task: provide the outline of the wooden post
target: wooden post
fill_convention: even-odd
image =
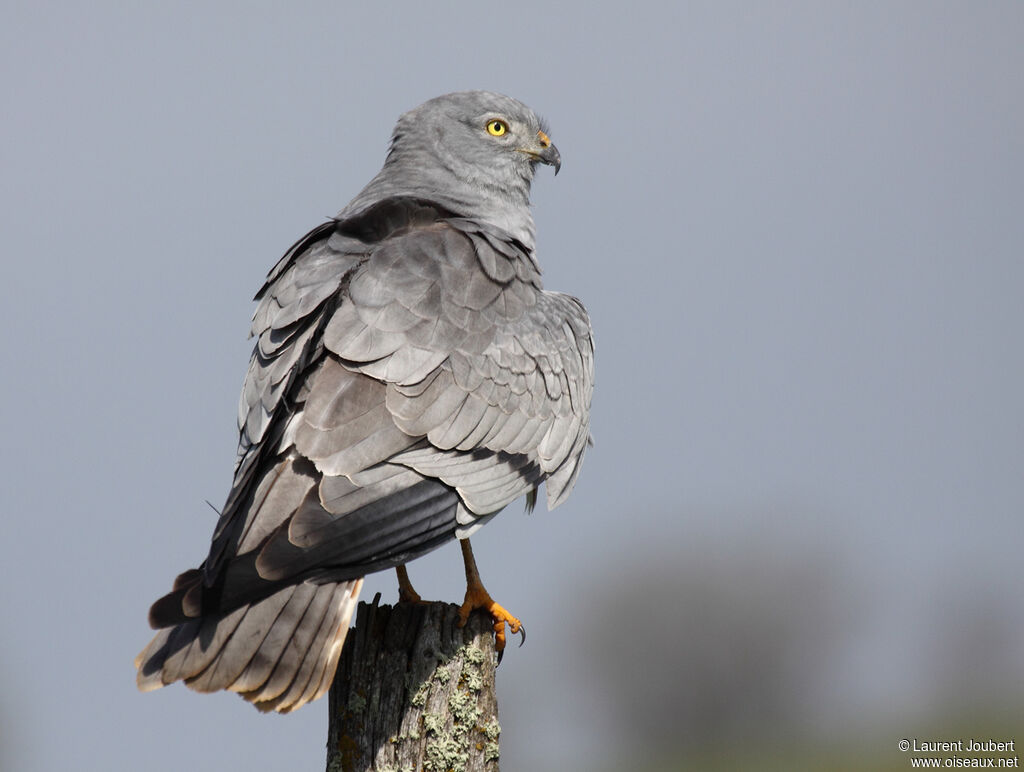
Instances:
[[[372,604],[360,603],[355,628],[349,632],[329,696],[327,772],[498,772],[498,736],[500,732],[494,675],[496,665],[492,621],[481,613],[474,613],[464,629],[456,626],[458,606],[446,603],[378,605],[379,595]]]

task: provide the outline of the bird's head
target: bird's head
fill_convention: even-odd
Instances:
[[[557,173],[561,163],[559,152],[549,139],[545,124],[529,107],[510,97],[488,91],[467,91],[448,94],[430,100],[401,116],[396,126],[392,143],[392,153],[427,156],[457,172],[469,172],[470,176],[490,178],[494,182],[512,183],[515,177],[531,179],[537,162],[554,166]]]
[[[552,165],[558,173],[561,163],[560,154],[549,138],[545,124],[529,107],[510,97],[488,91],[467,91],[448,94],[430,100],[401,116],[396,126],[392,141],[391,158],[408,156],[406,160],[416,160],[422,167],[434,164],[460,180],[488,188],[503,190],[515,197],[527,196],[537,163]]]
[[[411,195],[443,204],[449,210],[464,216],[476,217],[504,228],[525,243],[533,245],[533,223],[529,211],[530,187],[537,164],[552,165],[557,173],[561,164],[560,153],[549,138],[546,125],[529,107],[510,97],[488,91],[468,91],[447,94],[430,100],[402,115],[393,132],[389,154],[381,172],[349,207],[360,208],[387,195]]]

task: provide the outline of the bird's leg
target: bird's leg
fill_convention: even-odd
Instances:
[[[401,564],[396,567],[399,589],[398,603],[426,603],[412,586],[405,564]]]
[[[471,612],[476,609],[483,609],[492,617],[495,636],[495,646],[500,661],[506,642],[505,628],[506,622],[513,634],[521,634],[522,638],[520,645],[525,641],[526,635],[525,628],[520,621],[492,599],[482,583],[468,538],[460,540],[466,572],[467,588],[464,602],[460,608],[458,618],[458,627],[465,626]]]

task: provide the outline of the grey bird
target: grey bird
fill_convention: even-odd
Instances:
[[[560,155],[537,116],[521,102],[498,94],[476,90],[437,97],[399,117],[383,168],[341,213],[298,240],[270,272],[260,292],[251,330],[256,342],[238,408],[240,438],[233,482],[203,564],[178,576],[170,593],[153,603],[148,619],[158,633],[136,659],[138,687],[145,692],[181,680],[197,691],[233,690],[264,711],[290,712],[329,690],[365,574],[397,567],[402,599],[416,599],[403,565],[453,539],[461,539],[469,588],[460,613],[463,624],[474,607],[486,609],[494,619],[498,648],[504,647],[506,622],[514,634],[522,624],[490,598],[480,580],[467,537],[509,503],[525,495],[531,507],[543,482],[549,510],[566,499],[576,480],[588,442],[594,353],[591,324],[579,299],[543,289],[529,204],[530,186],[538,163],[560,168]]]

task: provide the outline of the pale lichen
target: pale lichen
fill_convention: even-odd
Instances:
[[[496,741],[500,735],[501,729],[496,717],[492,717],[486,724],[481,727],[481,730],[487,738],[492,741]]]
[[[487,762],[499,759],[499,746],[497,742],[486,742],[484,749],[484,761]]]
[[[471,692],[478,692],[483,688],[484,684],[483,678],[478,669],[463,669],[463,679],[466,686]]]
[[[445,721],[443,714],[423,712],[422,719],[425,732],[430,733],[439,734],[443,729]]]
[[[455,733],[460,734],[468,733],[469,729],[475,726],[482,713],[481,709],[477,706],[476,699],[467,692],[456,691],[451,694],[448,701],[449,707],[454,717],[455,723]]]
[[[424,762],[424,769],[430,772],[444,772],[448,770],[455,772],[465,772],[469,756],[464,742],[459,741],[452,737],[444,737],[427,744],[425,751],[426,758]]]
[[[478,692],[484,687],[484,682],[481,667],[485,660],[485,653],[479,649],[472,646],[466,646],[462,648],[463,660],[463,664],[459,682],[463,684],[471,691]]]
[[[501,730],[500,726],[496,717],[492,717],[491,719],[478,729],[486,739],[483,748],[485,762],[493,761],[499,759],[499,745],[498,740]]]
[[[420,708],[426,705],[430,689],[430,685],[429,681],[424,681],[419,687],[411,699],[410,704],[414,707]]]

